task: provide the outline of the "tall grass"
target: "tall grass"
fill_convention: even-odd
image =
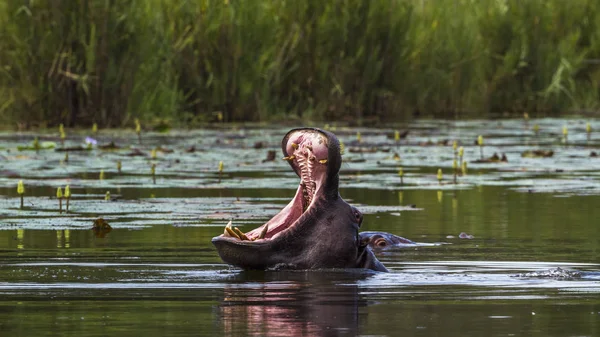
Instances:
[[[600,100],[600,3],[595,0],[297,0],[286,1],[196,0],[132,0],[46,1],[0,0],[0,123],[12,123],[86,125],[96,122],[105,126],[121,126],[137,118],[147,120],[161,118],[183,123],[209,121],[220,111],[226,121],[259,121],[297,117],[361,122],[367,119],[383,120],[408,117],[414,114],[447,116],[485,116],[490,112],[521,112],[555,114],[570,110],[598,109]]]

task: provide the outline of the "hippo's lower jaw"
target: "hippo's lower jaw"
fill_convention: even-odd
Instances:
[[[295,195],[289,204],[265,224],[251,231],[244,233],[228,224],[223,234],[212,239],[222,259],[228,263],[246,269],[265,269],[283,267],[298,269],[325,268],[351,268],[355,267],[386,271],[368,248],[360,244],[358,237],[358,229],[362,220],[362,214],[343,200],[338,193],[338,174],[341,163],[338,139],[331,133],[317,129],[296,129],[289,132],[282,141],[282,149],[285,157],[301,180]]]

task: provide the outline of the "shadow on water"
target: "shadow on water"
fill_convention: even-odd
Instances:
[[[13,336],[45,335],[110,336],[148,335],[275,336],[363,335],[446,336],[533,336],[597,335],[600,328],[600,229],[597,225],[600,214],[600,160],[589,155],[600,147],[598,135],[585,136],[583,120],[531,120],[528,128],[520,121],[419,121],[409,125],[409,136],[395,143],[392,129],[341,129],[336,132],[347,148],[341,173],[341,195],[365,214],[362,230],[391,232],[421,243],[449,243],[377,251],[378,257],[392,273],[340,270],[243,272],[223,265],[210,241],[230,219],[244,231],[258,227],[281,209],[292,196],[299,180],[283,162],[266,160],[269,150],[278,151],[280,138],[288,130],[199,130],[168,135],[146,135],[140,146],[134,133],[102,132],[97,140],[102,144],[114,141],[121,149],[70,152],[67,162],[63,151],[17,151],[17,147],[32,142],[33,134],[0,134],[0,331]],[[457,184],[452,184],[453,140],[460,142],[469,166],[467,175],[457,175]],[[484,156],[505,153],[509,162],[477,164],[481,149],[473,143],[482,132],[485,137]],[[57,211],[56,187],[70,184],[72,195],[69,213]],[[102,216],[113,229],[100,237],[91,230],[94,219]],[[24,209],[20,209],[16,187],[18,179],[26,182]],[[67,140],[68,146],[80,146],[86,134],[74,132]],[[567,123],[570,131],[568,142],[561,140],[561,128]],[[552,157],[536,157],[526,151],[538,149]],[[56,141],[56,135],[41,134],[41,141]],[[444,169],[443,182],[437,182],[437,168]],[[156,182],[151,178],[150,165],[156,164]],[[398,175],[399,166],[405,170],[402,182]],[[592,121],[594,131],[600,129],[599,121]],[[219,162],[224,161],[224,172],[218,173]],[[361,142],[356,141],[356,131],[363,133]],[[532,124],[540,125],[538,133],[531,130]],[[155,160],[150,151],[159,146]],[[116,170],[120,160],[123,172]]]

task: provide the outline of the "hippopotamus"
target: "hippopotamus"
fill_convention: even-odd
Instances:
[[[367,246],[373,250],[376,251],[386,250],[392,248],[405,248],[427,246],[437,246],[445,244],[444,242],[430,243],[415,242],[411,240],[390,233],[377,231],[365,231],[359,233],[360,241],[361,239],[362,244]]]
[[[232,228],[231,223],[226,226],[223,234],[211,239],[219,255],[227,263],[245,269],[311,269],[334,268],[364,268],[376,271],[388,272],[386,268],[375,256],[369,246],[360,240],[359,229],[363,220],[363,213],[343,200],[339,193],[339,172],[342,161],[339,141],[333,133],[315,128],[299,128],[290,130],[284,137],[281,144],[284,158],[300,179],[300,183],[291,202],[266,223],[253,230],[244,233],[236,227]]]
[[[418,245],[418,244],[408,239],[386,232],[372,231],[359,232],[360,240],[371,248],[374,249],[384,249],[392,247],[407,247],[414,246]]]

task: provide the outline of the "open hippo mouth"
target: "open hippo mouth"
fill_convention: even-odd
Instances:
[[[300,269],[329,268],[366,268],[381,271],[388,271],[375,257],[369,248],[361,244],[358,235],[358,230],[362,220],[362,214],[343,200],[339,194],[338,189],[341,158],[339,142],[333,133],[313,128],[303,128],[290,130],[282,140],[283,159],[287,160],[300,179],[300,183],[295,195],[287,206],[266,223],[251,231],[244,233],[230,223],[226,226],[223,234],[211,239],[221,258],[228,263],[246,269],[269,269],[273,268]]]
[[[248,241],[245,243],[259,243],[274,239],[295,227],[299,222],[300,217],[315,205],[316,195],[322,194],[327,182],[328,166],[334,165],[332,169],[339,170],[339,145],[335,139],[333,154],[333,160],[330,159],[330,141],[326,132],[316,129],[298,129],[288,132],[282,142],[282,148],[284,155],[284,160],[288,161],[301,180],[295,195],[290,203],[281,211],[265,224],[244,234],[238,227],[232,227],[231,221],[225,226],[224,234],[214,239],[236,241]]]

